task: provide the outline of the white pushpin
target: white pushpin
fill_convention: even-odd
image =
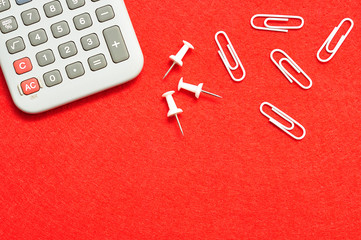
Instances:
[[[182,60],[185,55],[190,48],[193,49],[195,48],[188,42],[183,40],[184,45],[183,46],[175,56],[173,55],[172,54],[169,58],[173,61],[173,63],[172,65],[164,76],[163,79],[165,78],[174,66],[176,64],[180,66],[183,66],[183,64]]]
[[[165,97],[168,104],[169,110],[167,116],[168,117],[175,116],[178,123],[178,125],[183,136],[184,136],[184,134],[180,123],[177,114],[184,112],[183,111],[183,110],[179,108],[178,109],[172,96],[173,93],[174,95],[175,91],[168,91],[161,96],[164,97]]]
[[[191,92],[195,93],[195,97],[198,98],[199,98],[201,92],[214,96],[219,98],[223,98],[222,97],[213,93],[212,93],[202,90],[203,84],[204,83],[201,83],[197,86],[192,84],[186,83],[183,82],[183,77],[182,77],[179,82],[178,87],[178,91],[180,91],[180,89],[184,89]]]

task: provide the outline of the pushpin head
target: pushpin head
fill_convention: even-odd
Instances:
[[[189,49],[194,49],[193,45],[188,42],[184,40],[183,41],[184,45],[183,46],[180,50],[176,55],[171,55],[169,58],[175,63],[180,66],[183,66],[183,62],[182,60],[185,55]]]
[[[195,93],[195,97],[198,98],[199,98],[200,94],[202,91],[203,83],[201,83],[197,86],[192,84],[184,83],[183,81],[183,77],[182,77],[179,82],[178,87],[178,91],[180,91],[180,89],[184,89],[189,91]]]
[[[172,96],[175,92],[176,91],[168,91],[161,96],[164,97],[165,97],[167,101],[169,107],[169,111],[168,112],[167,117],[170,117],[183,112],[183,110],[177,107]]]

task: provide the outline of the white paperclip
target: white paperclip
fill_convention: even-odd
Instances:
[[[295,82],[302,88],[304,89],[308,89],[311,88],[312,84],[312,81],[310,77],[294,62],[292,58],[289,57],[287,53],[286,54],[283,50],[277,49],[275,49],[271,52],[270,57],[271,59],[277,67],[292,84],[293,80]],[[300,83],[292,74],[290,74],[282,64],[284,61],[288,62],[294,69],[298,73],[302,73],[307,79],[310,83],[308,86],[305,86]],[[278,52],[284,55],[286,57],[281,58],[278,63],[273,57],[274,52]]]
[[[224,31],[218,31],[215,36],[215,40],[217,44],[219,49],[218,53],[220,56],[230,76],[234,81],[238,82],[242,81],[245,77],[246,76],[246,72],[234,48],[227,35]],[[227,47],[235,63],[235,65],[236,66],[232,67],[227,59],[225,54],[218,40],[218,35],[220,35],[220,34],[224,35],[227,41]],[[242,70],[243,74],[241,78],[235,78],[232,72],[233,71],[237,70],[240,67]]]
[[[298,29],[302,28],[304,24],[304,20],[303,18],[299,16],[287,15],[281,15],[263,14],[257,14],[252,17],[250,22],[253,28],[260,30],[274,31],[281,32],[288,32],[288,30],[294,29]],[[299,19],[301,22],[301,24],[296,26],[272,26],[268,24],[269,21],[273,21],[286,22],[290,20],[288,19]],[[264,27],[256,26],[254,23],[254,19],[258,17],[263,18],[265,18],[264,23]]]
[[[338,26],[334,28],[334,29],[323,44],[320,48],[317,53],[317,57],[320,62],[327,62],[331,60],[347,37],[352,29],[354,25],[354,24],[353,20],[349,18],[346,18],[342,20]],[[336,34],[342,25],[345,21],[349,21],[351,24],[346,34],[342,36],[334,48],[335,49],[330,50],[329,47],[330,44]],[[326,51],[332,55],[326,59],[322,59],[320,56],[320,54],[323,49],[324,47]]]
[[[304,138],[306,134],[306,131],[304,127],[296,121],[286,114],[271,104],[267,102],[263,102],[260,106],[260,112],[269,119],[269,121],[278,127],[283,131],[293,138],[297,140],[300,140]],[[276,113],[285,120],[289,123],[292,125],[289,127],[287,127],[282,124],[273,118],[271,117],[263,111],[263,106],[266,105],[267,105],[272,108],[272,111]],[[291,133],[290,131],[294,129],[295,125],[295,124],[302,129],[303,133],[302,136],[298,137]]]

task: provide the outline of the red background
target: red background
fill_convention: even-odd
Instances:
[[[126,84],[39,115],[30,115],[20,112],[13,104],[4,79],[0,85],[0,239],[259,239],[361,239],[361,126],[360,122],[361,78],[360,62],[361,36],[360,2],[355,0],[333,1],[289,1],[269,0],[239,1],[234,0],[210,1],[125,1],[145,56],[145,67],[138,78]],[[217,53],[214,35],[219,30],[226,31],[247,71],[247,77],[240,84],[231,80]],[[304,28],[286,33],[267,32],[253,29],[249,22],[252,16],[261,13],[301,15],[305,20]],[[174,118],[166,118],[168,107],[161,95],[168,90],[176,90],[178,80],[183,76],[186,83],[204,83],[204,89],[222,95],[223,100],[204,95],[197,100],[190,94],[181,91],[174,94],[175,101],[184,111],[179,117],[185,133],[183,138]],[[295,141],[270,123],[258,110],[263,101],[269,101],[301,123],[307,130],[306,137],[300,141]],[[303,90],[294,83],[290,84],[270,60],[269,55],[274,48],[285,50],[314,81],[311,90]],[[353,18],[355,27],[330,63],[322,64],[315,58],[317,51],[334,27],[345,17]],[[174,69],[166,79],[161,79],[170,66],[169,55],[176,53],[182,45],[182,39],[191,42],[196,48],[185,56],[183,67]]]

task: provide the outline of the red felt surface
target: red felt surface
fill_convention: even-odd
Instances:
[[[360,65],[361,33],[360,2],[355,0],[333,1],[263,1],[259,0],[249,1],[224,0],[220,1],[151,1],[126,1],[127,6],[145,56],[144,70],[135,81],[39,115],[28,115],[17,110],[10,97],[4,79],[0,85],[0,239],[272,239],[360,239],[361,231],[361,108],[361,70]],[[214,35],[219,30],[226,31],[246,69],[248,75],[242,83],[235,83],[229,77],[217,53]],[[259,13],[291,14],[302,16],[306,20],[303,29],[282,33],[259,31],[251,28],[249,21],[252,16]],[[258,110],[263,101],[269,101],[301,123],[308,131],[303,141],[295,141],[270,123]],[[175,119],[166,117],[168,107],[161,95],[168,90],[176,90],[178,81],[183,76],[185,82],[204,83],[204,89],[222,95],[222,100],[203,95],[197,100],[190,94],[181,91],[173,94],[177,105],[185,111],[179,117],[186,136],[181,135]],[[313,87],[305,92],[295,84],[290,84],[270,60],[269,55],[274,48],[285,50],[313,80]],[[330,63],[322,64],[316,59],[316,53],[331,31],[345,17],[353,18],[355,27]],[[174,68],[166,80],[161,79],[170,66],[168,56],[177,52],[182,45],[183,39],[192,43],[196,49],[185,56],[183,68]]]

